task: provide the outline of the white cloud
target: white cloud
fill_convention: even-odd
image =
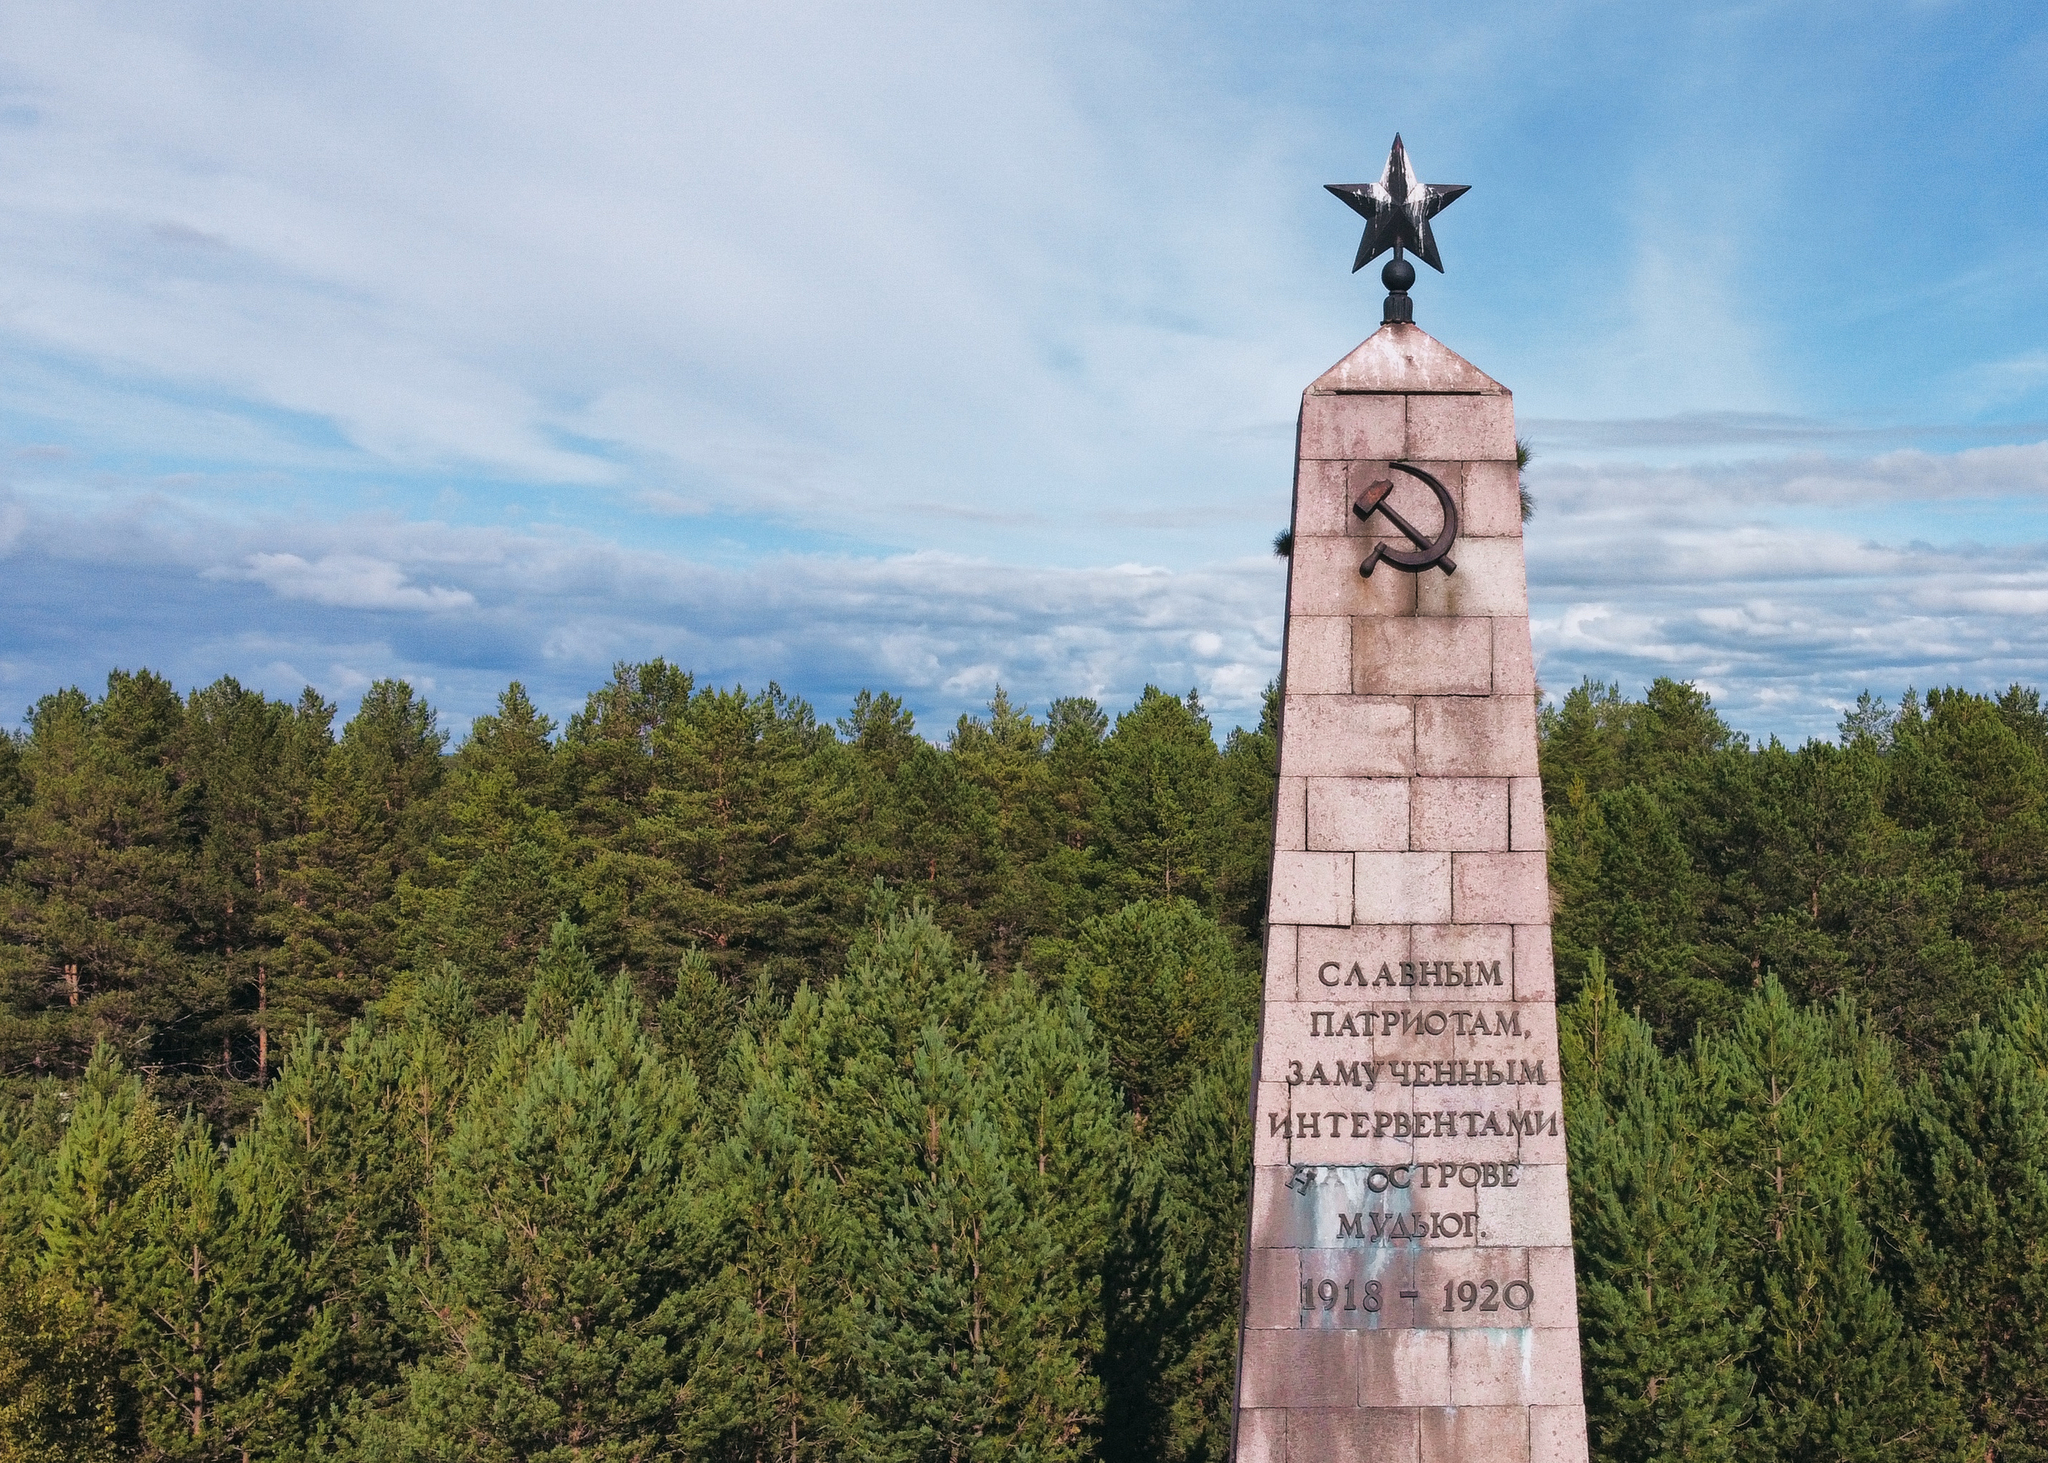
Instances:
[[[436,586],[421,587],[407,583],[404,571],[395,563],[355,554],[327,554],[311,562],[293,553],[255,553],[245,559],[249,575],[286,598],[305,600],[331,607],[351,609],[445,611],[473,607],[477,601],[469,591]]]

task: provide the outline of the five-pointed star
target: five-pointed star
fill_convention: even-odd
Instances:
[[[1434,268],[1443,272],[1429,220],[1469,189],[1469,185],[1421,184],[1398,133],[1380,180],[1373,184],[1325,185],[1368,221],[1353,267],[1354,272],[1390,248],[1405,248]]]

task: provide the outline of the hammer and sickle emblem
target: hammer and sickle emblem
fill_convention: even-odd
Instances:
[[[1419,573],[1433,566],[1441,567],[1447,575],[1455,572],[1456,564],[1447,554],[1458,533],[1459,519],[1456,504],[1441,482],[1428,472],[1403,462],[1392,462],[1390,466],[1429,485],[1442,508],[1443,524],[1434,540],[1427,538],[1406,520],[1387,500],[1394,486],[1390,480],[1382,479],[1371,484],[1353,504],[1352,511],[1361,521],[1369,522],[1374,511],[1381,513],[1417,547],[1412,551],[1395,549],[1377,543],[1360,566],[1360,575],[1370,577],[1375,566],[1382,560],[1405,572]]]

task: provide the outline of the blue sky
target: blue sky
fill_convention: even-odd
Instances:
[[[373,677],[409,676],[459,729],[516,676],[560,716],[620,660],[665,655],[715,681],[779,682],[836,716],[861,686],[902,693],[932,735],[1001,684],[1032,705],[1079,692],[1121,708],[1146,682],[1197,687],[1225,725],[1250,716],[1277,663],[1293,418],[1301,388],[1373,328],[1381,291],[1348,269],[1358,224],[1320,185],[1373,179],[1398,128],[1426,179],[1473,186],[1437,223],[1447,271],[1416,286],[1418,322],[1515,391],[1540,509],[1527,538],[1542,681],[1696,679],[1749,732],[1824,736],[1859,690],[2048,680],[2048,14],[2035,7],[1956,4],[983,5],[611,4],[39,4],[0,15],[0,715],[115,666],[152,665],[188,687],[227,672],[282,697],[310,683],[348,708]]]

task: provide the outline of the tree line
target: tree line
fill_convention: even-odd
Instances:
[[[865,694],[834,724],[786,694],[708,688],[660,661],[624,667],[559,729],[514,685],[451,752],[430,708],[402,683],[376,684],[342,730],[317,695],[276,703],[227,681],[184,695],[145,671],[42,699],[0,761],[0,1458],[1223,1459],[1228,1441],[1250,1132],[1246,1105],[1274,774],[1273,715],[1218,742],[1197,698],[1150,690],[1116,718],[1078,697],[1033,716],[1001,695],[933,745],[893,696]],[[2031,691],[1864,700],[1832,743],[1750,744],[1691,686],[1659,681],[1638,701],[1589,681],[1543,715],[1588,1405],[1598,1458],[2030,1458],[2046,1444],[2048,990],[2040,973],[2048,723]]]

